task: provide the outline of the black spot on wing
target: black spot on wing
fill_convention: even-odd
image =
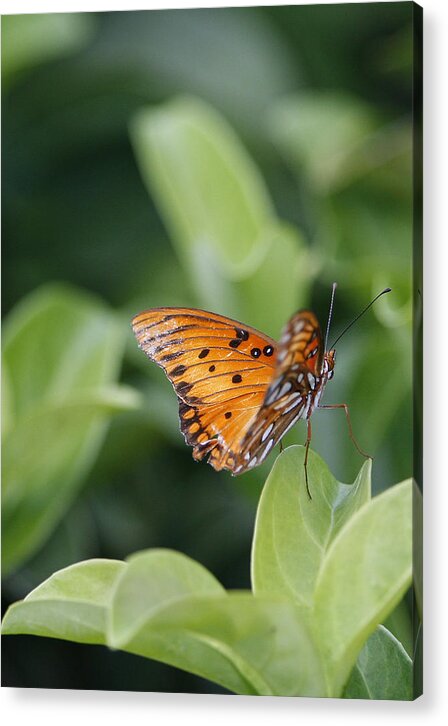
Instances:
[[[170,375],[174,377],[176,377],[184,374],[187,369],[186,365],[180,364],[174,368],[171,372]]]
[[[249,333],[247,330],[235,328],[235,330],[237,338],[238,338],[242,340],[247,341],[249,337]]]

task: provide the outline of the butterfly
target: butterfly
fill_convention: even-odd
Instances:
[[[164,370],[178,397],[180,426],[187,444],[193,447],[193,458],[198,461],[208,457],[207,461],[216,470],[226,470],[239,475],[261,464],[276,445],[300,418],[307,421],[305,469],[307,491],[310,496],[307,473],[307,459],[311,436],[311,415],[316,408],[344,408],[351,436],[360,453],[367,456],[354,440],[347,404],[320,405],[320,400],[326,384],[333,377],[335,364],[335,348],[326,349],[335,288],[334,283],[325,343],[316,315],[311,310],[299,310],[287,323],[278,342],[252,327],[218,314],[191,308],[163,307],[146,310],[133,318],[132,325],[139,347]]]

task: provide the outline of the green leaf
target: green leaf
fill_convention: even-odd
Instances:
[[[1,431],[2,437],[12,424],[13,410],[12,389],[9,372],[8,373],[6,362],[2,360],[1,391],[1,410],[2,414],[1,419]]]
[[[378,125],[374,112],[368,105],[346,94],[330,92],[314,91],[291,96],[279,102],[273,109],[269,121],[271,135],[278,144],[286,159],[300,172],[305,171],[313,187],[320,193],[327,193],[347,184],[355,177],[378,162],[379,157],[368,153],[368,146]]]
[[[104,437],[108,421],[114,412],[136,407],[138,399],[133,390],[115,384],[123,354],[124,336],[128,331],[118,323],[113,314],[88,296],[63,287],[49,286],[31,294],[10,315],[4,327],[4,353],[5,367],[9,374],[8,390],[9,422],[3,437],[3,566],[5,571],[18,565],[42,543],[71,503],[76,491],[95,460]]]
[[[79,390],[91,389],[99,384],[109,383],[118,375],[124,343],[124,333],[112,313],[94,297],[67,286],[50,284],[42,287],[29,295],[19,303],[9,315],[5,323],[3,336],[4,356],[10,375],[14,405],[14,413],[18,418],[28,413],[45,400],[61,400]]]
[[[241,143],[227,123],[215,110],[198,99],[181,97],[158,108],[143,109],[136,115],[131,126],[131,136],[144,181],[154,197],[182,264],[191,282],[200,306],[215,310],[260,328],[276,337],[298,303],[305,304],[316,266],[312,261],[300,234],[277,219],[261,175]],[[275,307],[268,302],[273,299],[277,300]]]
[[[23,69],[51,59],[69,54],[85,43],[91,36],[93,25],[92,17],[85,13],[50,13],[46,14],[12,15],[2,17],[2,78],[9,81],[11,75]]]
[[[415,645],[415,639],[413,629],[413,621],[416,614],[413,613],[405,593],[404,597],[382,623],[382,624],[401,644],[412,659]],[[416,566],[415,559],[415,548],[414,553],[413,572],[415,581],[415,570]],[[413,535],[415,538],[415,529]]]
[[[405,700],[412,700],[413,696],[412,675],[413,677],[412,661],[401,644],[385,627],[380,625],[369,638],[361,651],[344,692],[344,699]]]
[[[422,621],[423,615],[423,498],[421,489],[414,480],[413,489],[413,559],[413,582],[418,616]]]
[[[312,499],[309,499],[306,488],[304,466],[304,446],[291,446],[278,457],[267,480],[260,501],[257,515],[252,556],[252,583],[255,594],[282,594],[295,600],[302,606],[312,608],[316,578],[335,536],[358,509],[370,499],[370,484],[371,464],[370,460],[364,464],[354,484],[350,485],[337,482],[322,459],[310,449],[308,463],[308,476]]]
[[[198,99],[186,97],[174,100],[158,108],[141,110],[135,117],[131,127],[132,137],[143,178],[154,195],[181,260],[188,271],[195,275],[193,266],[208,248],[220,265],[224,267],[229,277],[240,277],[254,269],[267,251],[259,246],[264,227],[275,219],[265,185],[257,169],[226,122],[210,107]]]
[[[277,339],[286,322],[294,311],[308,304],[312,281],[315,271],[311,254],[306,247],[304,237],[294,228],[284,223],[279,223],[270,226],[266,233],[268,245],[266,255],[253,274],[242,280],[232,282],[232,303],[235,308],[234,316],[244,321],[250,321],[250,324]],[[275,305],[271,305],[269,301],[275,299]]]
[[[124,562],[98,559],[78,563],[57,572],[28,595],[25,599],[14,604],[9,608],[3,620],[2,629],[3,634],[29,634],[88,643],[105,644],[106,616],[111,601],[116,580],[119,574],[126,566]]]
[[[126,646],[126,650],[154,658],[210,679],[237,693],[244,694],[325,696],[325,682],[317,649],[297,610],[287,601],[254,598],[250,593],[231,593],[220,597],[190,597],[168,606],[157,613],[136,631]]]
[[[257,601],[248,593],[227,594],[213,576],[199,564],[181,554],[167,550],[150,550],[130,557],[128,566],[118,579],[110,613],[108,641],[111,645],[185,669],[212,680],[237,693],[294,693],[296,689],[324,689],[324,682],[317,652],[308,632],[300,621],[296,612],[288,603]]]
[[[225,591],[218,581],[203,567],[185,555],[170,550],[155,549],[134,554],[128,559],[128,564],[118,582],[110,614],[109,629],[109,642],[117,648],[129,638],[129,633],[136,630],[140,623],[153,615],[163,606],[180,599],[194,595],[223,595]]]
[[[356,513],[345,525],[332,542],[319,573],[314,598],[313,624],[322,649],[331,692],[337,695],[343,687],[366,639],[397,604],[411,583],[412,567],[412,484],[409,480],[396,485],[373,499]]]
[[[247,694],[325,696],[325,681],[318,651],[308,629],[301,620],[298,610],[288,601],[252,597],[250,593],[225,593],[217,581],[199,564],[175,552],[156,550],[140,553],[130,558],[129,564],[99,560],[87,561],[58,572],[37,588],[24,601],[14,604],[6,613],[3,624],[3,634],[25,633],[89,643],[107,644],[146,657],[153,658],[213,680],[236,693]]]
[[[365,417],[364,423],[363,438],[370,447],[379,447],[387,433],[391,422],[410,395],[412,384],[411,359],[409,351],[410,330],[402,328],[391,332],[386,329],[381,336],[381,340],[373,339],[364,345],[355,370],[352,375],[348,385],[347,400],[356,400],[360,410],[369,411],[369,415]]]

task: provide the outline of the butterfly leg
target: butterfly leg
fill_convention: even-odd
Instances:
[[[305,457],[304,461],[305,477],[305,481],[307,491],[310,501],[312,498],[309,487],[308,478],[307,464],[308,460],[308,454],[312,435],[311,420],[309,417],[307,420],[307,437],[305,445]]]
[[[362,450],[357,441],[353,433],[348,406],[344,403],[339,404],[319,405],[318,408],[327,409],[344,409],[349,431],[349,435],[355,446],[358,451],[363,457],[372,459],[373,457]]]

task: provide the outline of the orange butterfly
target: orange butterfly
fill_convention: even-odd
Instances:
[[[334,284],[324,347],[318,319],[310,310],[299,311],[289,320],[278,343],[255,329],[223,316],[197,309],[165,307],[150,309],[135,316],[131,323],[140,348],[165,371],[178,397],[181,430],[187,443],[192,446],[194,460],[201,460],[206,456],[215,470],[227,469],[234,474],[240,474],[262,463],[273,448],[299,419],[306,419],[308,427],[305,462],[306,485],[309,494],[306,465],[311,436],[311,415],[318,405],[327,381],[333,377],[335,361],[334,347],[327,351],[326,345],[335,289]],[[367,457],[354,440],[346,404],[335,404],[321,408],[344,408],[351,436],[360,453]],[[373,300],[346,330],[373,304]]]

